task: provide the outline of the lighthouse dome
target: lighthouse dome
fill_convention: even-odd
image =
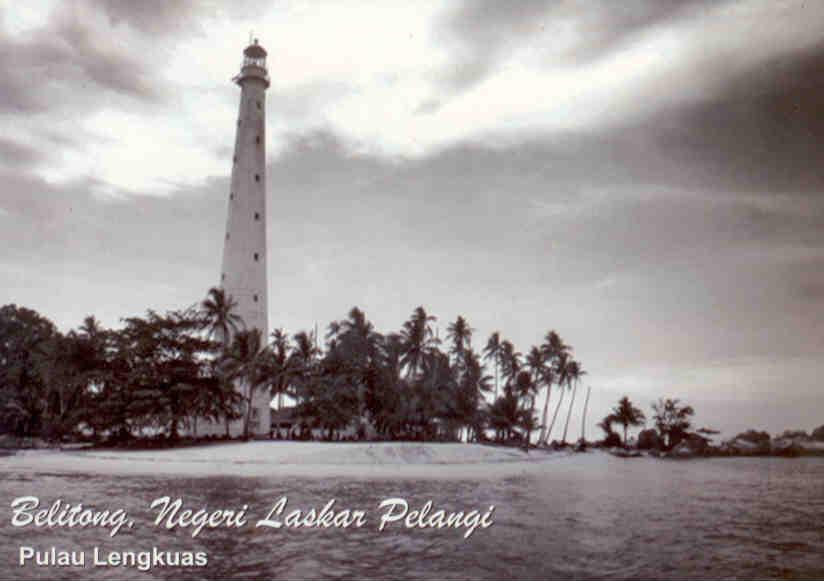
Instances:
[[[254,39],[254,42],[248,46],[244,49],[244,56],[254,59],[259,59],[267,57],[267,51],[263,47],[258,44],[258,39]]]

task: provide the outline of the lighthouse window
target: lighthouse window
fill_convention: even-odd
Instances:
[[[260,220],[260,214],[257,212],[254,213],[254,219],[257,220],[255,221]]]
[[[259,135],[257,136],[256,137],[256,144],[260,144],[261,143],[261,139]]]
[[[259,260],[259,255],[258,253],[254,253],[254,260],[257,261]]]
[[[255,174],[255,181],[258,182],[260,181],[260,176],[259,174]]]
[[[232,193],[230,193],[230,200],[233,200],[234,198],[234,194]]]
[[[226,240],[229,240],[230,236],[230,235],[227,231],[226,236]]]
[[[256,294],[254,294],[253,297],[254,302],[258,302],[258,295]]]
[[[256,103],[258,111],[259,109],[260,111],[262,107],[261,103],[262,102],[258,100]]]
[[[235,154],[233,157],[233,163],[237,163],[237,157]]]
[[[224,273],[222,273],[221,278],[222,281],[225,281],[226,277],[226,274]]]

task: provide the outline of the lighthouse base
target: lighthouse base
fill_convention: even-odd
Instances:
[[[227,421],[223,419],[214,420],[207,418],[198,418],[195,429],[193,421],[192,432],[192,437],[220,437],[239,438],[244,437],[245,415],[241,419]],[[264,393],[259,393],[253,398],[251,414],[249,421],[249,436],[256,438],[269,438],[271,434],[271,401],[268,391]]]

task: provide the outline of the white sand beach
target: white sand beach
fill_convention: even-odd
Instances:
[[[551,460],[568,457],[568,453],[556,453],[534,450],[528,454],[520,449],[457,443],[342,443],[258,441],[243,443],[232,443],[163,450],[28,450],[0,458],[0,473],[27,472],[66,474],[74,473],[112,475],[248,476],[253,477],[277,476],[440,479],[471,478],[499,478],[530,472]]]

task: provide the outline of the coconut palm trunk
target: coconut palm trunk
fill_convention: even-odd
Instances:
[[[495,364],[495,388],[493,402],[498,399],[499,379],[499,361],[496,355]]]
[[[524,448],[525,451],[528,452],[531,441],[532,427],[532,419],[534,412],[536,397],[533,393],[531,400],[531,404],[529,410],[529,422],[525,441]]]
[[[253,395],[252,385],[248,384],[244,386],[244,390],[246,397],[246,407],[244,416],[243,437],[245,441],[249,439],[251,416],[253,407],[252,403]]]
[[[591,386],[588,386],[582,415],[581,434],[581,440],[585,443],[585,433],[586,417],[590,395],[591,390]]]
[[[549,405],[551,393],[551,384],[547,384],[547,393],[543,408],[541,422],[541,429],[538,440],[538,443],[541,443],[545,441],[547,432],[547,424]]]
[[[561,395],[555,409],[552,420],[548,429],[546,435],[545,443],[548,443],[552,433],[557,416],[561,406],[564,399],[565,392],[562,388]]]
[[[577,381],[573,387],[572,398],[569,407],[566,419],[563,433],[562,438],[562,444],[566,444],[566,438],[568,431],[569,422],[571,417],[572,410],[574,406],[574,403],[577,390]]]

